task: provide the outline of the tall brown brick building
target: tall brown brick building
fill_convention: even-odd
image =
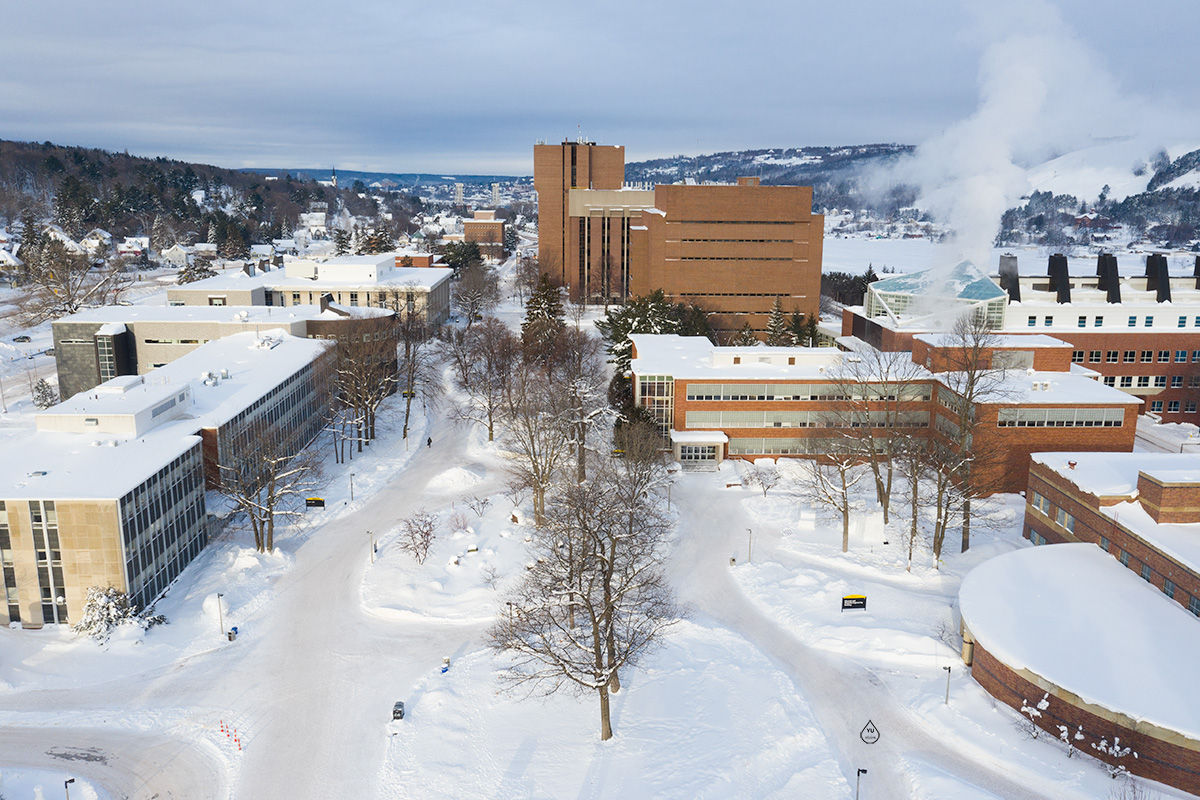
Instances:
[[[568,141],[560,145],[535,145],[535,185],[539,198],[539,255],[544,270],[568,289],[572,299],[594,302],[647,294],[661,288],[673,301],[695,303],[714,313],[710,321],[719,332],[734,332],[747,322],[760,331],[777,296],[786,311],[814,315],[818,310],[824,216],[812,213],[812,188],[788,186],[763,187],[753,178],[740,179],[737,185],[662,185],[652,188],[624,186],[624,148]]]

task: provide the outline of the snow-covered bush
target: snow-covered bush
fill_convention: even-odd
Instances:
[[[58,403],[59,399],[58,394],[45,378],[39,378],[33,389],[33,402],[36,407],[40,409],[46,409]]]
[[[139,615],[137,607],[130,602],[126,593],[113,587],[92,587],[88,589],[82,617],[72,628],[75,632],[106,642],[115,629],[122,625],[133,625],[145,630],[168,621],[162,615],[144,616]]]

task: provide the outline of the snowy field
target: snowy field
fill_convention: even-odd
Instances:
[[[926,542],[919,542],[911,572],[901,540],[902,517],[885,526],[872,498],[863,496],[843,555],[840,521],[813,507],[798,487],[794,462],[780,464],[787,479],[766,493],[742,484],[744,467],[726,462],[719,472],[676,474],[670,502],[678,524],[667,569],[688,617],[671,629],[663,647],[626,675],[613,702],[614,739],[601,743],[595,696],[521,697],[505,692],[497,679],[504,662],[486,646],[486,632],[528,560],[529,501],[506,492],[506,459],[479,426],[454,425],[441,405],[422,409],[408,444],[400,436],[402,404],[396,396],[381,416],[379,440],[347,464],[327,463],[326,507],[277,535],[277,552],[258,555],[247,532],[231,528],[211,543],[155,607],[170,623],[143,633],[126,631],[102,645],[61,630],[0,630],[0,794],[8,800],[59,797],[68,778],[72,798],[126,798],[855,798],[881,798],[937,800],[1118,798],[1121,789],[1095,760],[1071,758],[1047,736],[1034,741],[1018,730],[1019,715],[994,701],[973,682],[959,660],[957,589],[971,566],[1023,546],[1020,497],[998,497],[965,556],[951,542],[936,568]],[[921,269],[932,246],[920,241],[826,240],[827,268],[861,272],[868,262]],[[423,565],[397,546],[398,524],[420,508],[438,516],[438,539]],[[866,594],[868,609],[841,612],[845,594]],[[1162,787],[1142,784],[1148,798],[1185,796]],[[25,405],[9,412],[18,424],[32,424]],[[869,721],[880,733],[873,745],[859,737]],[[499,316],[515,324],[521,310],[510,302]],[[389,720],[396,700],[407,703],[404,721]],[[239,628],[235,642],[225,639],[221,626]]]

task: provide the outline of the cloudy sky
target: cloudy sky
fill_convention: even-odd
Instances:
[[[1071,0],[974,3],[961,0],[718,3],[705,0],[597,3],[351,0],[329,3],[271,0],[176,3],[159,0],[39,0],[7,4],[0,32],[0,138],[83,145],[239,167],[328,167],[390,171],[530,174],[533,142],[582,135],[601,143],[625,144],[628,160],[731,149],[938,140],[978,110],[1006,79],[1004,59],[1038,61],[1040,72],[1018,76],[1023,88],[1044,81],[1099,127],[1077,126],[1074,135],[1121,135],[1129,117],[1147,109],[1177,125],[1175,110],[1200,108],[1200,80],[1194,36],[1199,14],[1195,0],[1147,0],[1134,4]],[[1022,46],[996,49],[1022,35]]]

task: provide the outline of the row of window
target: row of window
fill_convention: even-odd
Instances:
[[[1020,409],[999,409],[997,427],[1122,427],[1125,413],[1124,409],[1096,408],[1056,408]]]
[[[831,412],[781,411],[777,412],[735,411],[688,411],[685,415],[685,428],[695,429],[734,428],[858,428],[866,427],[887,428],[924,428],[929,426],[929,411],[894,412],[874,411],[867,414],[841,415]]]
[[[1169,379],[1170,388],[1177,389],[1184,388],[1184,376],[1103,376],[1104,385],[1112,387],[1118,386],[1123,389],[1134,387],[1136,382],[1136,388],[1167,388]],[[1200,376],[1189,376],[1187,383],[1189,388],[1200,388]]]
[[[1139,318],[1142,322],[1144,327],[1153,327],[1155,315],[1146,315],[1142,317],[1138,315],[1129,315],[1127,318],[1126,327],[1134,328],[1138,326]],[[1200,314],[1193,318],[1186,315],[1178,315],[1176,322],[1178,328],[1187,328],[1189,319],[1194,319],[1194,327],[1200,327]],[[1094,315],[1091,319],[1092,327],[1098,328],[1104,326],[1104,315]],[[1089,316],[1080,314],[1077,318],[1077,328],[1088,328]],[[1051,315],[1044,315],[1041,319],[1044,327],[1053,327],[1055,317]],[[1039,315],[1028,315],[1027,320],[1027,327],[1037,327]]]
[[[686,385],[687,401],[843,401],[852,399],[845,395],[846,387],[830,384],[705,384],[696,383]],[[882,384],[876,385],[867,384],[855,387],[861,394],[856,398],[871,401],[895,401],[900,397],[911,401],[931,399],[929,385],[911,385],[907,386]]]
[[[1101,363],[1103,357],[1104,363],[1117,363],[1120,355],[1122,363],[1137,363],[1139,351],[1133,350],[1110,350],[1106,351],[1096,350],[1089,351],[1075,350],[1072,354],[1072,363],[1084,363],[1086,351],[1087,363]],[[1156,350],[1141,350],[1140,355],[1140,363],[1155,363]],[[1172,350],[1158,350],[1157,355],[1157,363],[1172,363]],[[1174,350],[1174,363],[1188,363],[1189,350]],[[1191,350],[1191,362],[1196,363],[1200,362],[1200,350]]]

